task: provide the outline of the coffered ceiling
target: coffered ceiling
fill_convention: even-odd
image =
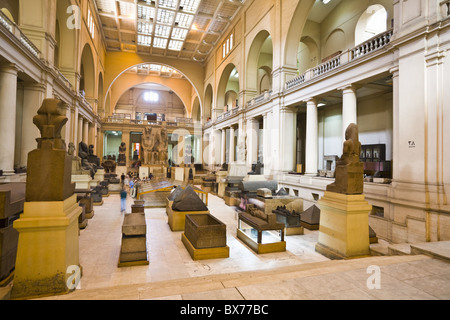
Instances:
[[[95,0],[98,12],[102,25],[102,30],[108,50],[154,55],[186,60],[204,61],[210,53],[241,8],[245,0]]]

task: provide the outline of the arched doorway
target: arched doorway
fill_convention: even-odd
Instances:
[[[239,105],[238,96],[240,91],[239,78],[239,74],[235,65],[233,64],[228,64],[225,68],[222,74],[217,91],[217,103],[216,108],[219,113],[229,110]]]
[[[388,14],[385,8],[382,5],[376,4],[368,7],[365,11],[360,17],[356,26],[355,31],[355,45],[360,44],[380,33],[387,31],[387,22]]]
[[[257,95],[272,89],[272,80],[273,58],[273,46],[272,39],[268,31],[262,30],[257,35],[254,40],[250,49],[247,61],[246,83],[249,90],[254,90]]]
[[[95,67],[93,55],[90,47],[87,43],[83,49],[81,57],[80,66],[80,92],[84,92],[85,96],[91,98],[95,97]]]

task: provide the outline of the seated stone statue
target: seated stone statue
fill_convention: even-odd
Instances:
[[[361,148],[361,144],[359,140],[358,128],[356,124],[352,123],[347,127],[345,135],[346,142],[345,140],[343,147],[343,155],[336,162],[335,182],[327,186],[327,191],[350,195],[351,194],[363,194],[364,165],[359,160]]]
[[[83,170],[86,170],[90,172],[90,175],[93,179],[97,170],[97,166],[89,161],[89,157],[90,153],[89,152],[89,148],[86,143],[80,141],[79,146],[78,155],[81,160],[81,166]]]

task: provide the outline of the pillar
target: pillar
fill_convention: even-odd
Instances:
[[[342,125],[343,129],[342,130],[343,134],[342,136],[345,142],[345,132],[349,124],[353,123],[357,124],[357,106],[356,89],[353,85],[348,85],[348,86],[341,88],[343,95],[342,121]]]
[[[221,131],[221,164],[224,164],[226,161],[226,128],[223,128]]]
[[[231,163],[235,161],[235,129],[232,125],[230,128],[230,136],[229,153],[229,163]]]
[[[288,108],[284,108],[280,110],[279,118],[280,116],[280,133],[279,140],[280,138],[279,151],[279,163],[280,167],[278,169],[279,171],[288,172],[294,170],[296,167],[296,140],[297,136],[296,132],[297,122],[297,114],[295,110]]]
[[[8,64],[0,66],[0,142],[1,140],[0,149],[0,170],[3,170],[4,175],[14,175],[14,155],[15,137],[16,115],[17,91],[17,68],[12,64]]]
[[[36,149],[37,145],[36,138],[40,137],[40,133],[37,127],[33,123],[33,118],[37,113],[38,109],[39,109],[44,98],[45,92],[45,86],[41,84],[33,83],[28,83],[24,85],[23,109],[22,128],[21,160],[21,165],[26,167],[27,163],[28,153],[33,150]]]
[[[307,108],[306,131],[306,145],[305,174],[316,175],[318,171],[318,116],[317,101],[314,99],[308,99],[307,102]]]
[[[90,143],[89,138],[89,123],[86,119],[83,123],[83,141],[89,146]]]
[[[257,163],[258,157],[258,140],[259,126],[259,122],[256,118],[251,118],[247,120],[247,167],[248,165],[250,170],[252,165]]]
[[[78,137],[78,144],[83,141],[83,119],[79,113],[78,118],[78,131],[77,129]]]

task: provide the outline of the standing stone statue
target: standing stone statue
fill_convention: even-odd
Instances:
[[[72,157],[67,153],[65,141],[61,138],[61,130],[68,120],[63,111],[65,103],[60,100],[54,99],[45,99],[33,120],[33,122],[38,128],[42,136],[37,139],[38,145],[37,149],[30,152],[28,156],[28,165],[26,195],[26,202],[38,201],[63,201],[73,195],[75,186],[71,181]]]
[[[343,147],[343,154],[341,158],[336,161],[336,175],[335,182],[327,186],[327,191],[349,195],[354,194],[363,194],[364,165],[360,161],[361,144],[359,141],[358,126],[353,123],[347,127],[345,134],[345,140]]]
[[[126,166],[126,143],[124,142],[122,142],[119,148],[118,165],[119,166]]]

